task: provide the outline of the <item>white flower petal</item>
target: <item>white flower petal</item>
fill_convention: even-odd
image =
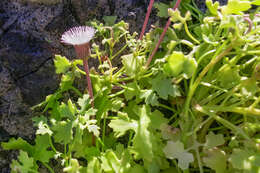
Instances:
[[[74,27],[64,33],[61,38],[61,42],[66,44],[73,45],[81,45],[87,43],[94,37],[95,33],[95,29],[91,27],[85,26],[81,26],[77,27]]]

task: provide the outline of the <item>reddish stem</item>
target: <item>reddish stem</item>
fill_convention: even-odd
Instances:
[[[170,17],[167,22],[161,35],[160,36],[160,37],[157,43],[155,48],[152,53],[149,57],[145,66],[147,69],[150,64],[152,60],[160,45],[167,31],[169,26],[170,26],[171,22]],[[179,6],[181,2],[181,0],[177,0],[177,1],[173,9],[174,10],[176,10]]]
[[[144,34],[148,21],[152,8],[154,1],[155,0],[150,0],[146,15],[145,20],[143,24],[142,30],[140,35],[139,39],[142,40]]]
[[[88,88],[88,92],[90,96],[91,100],[91,105],[94,109],[94,98],[93,93],[91,80],[89,70],[88,62],[87,58],[83,58],[83,62],[85,71],[86,73],[86,77]]]
[[[83,60],[84,69],[86,73],[86,77],[88,88],[88,94],[90,95],[91,101],[91,105],[94,109],[94,99],[92,87],[90,75],[89,70],[88,62],[88,58],[90,55],[90,47],[89,43],[87,43],[80,45],[76,45],[74,46],[76,51],[77,56]]]

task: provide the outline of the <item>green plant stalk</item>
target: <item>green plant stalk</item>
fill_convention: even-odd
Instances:
[[[65,163],[66,168],[69,164],[69,161],[67,155],[67,144],[65,142],[64,147],[64,152],[65,158],[64,156],[65,162]]]
[[[199,75],[197,79],[196,79],[194,83],[191,82],[193,82],[192,79],[190,84],[190,88],[188,92],[187,98],[184,104],[183,117],[185,122],[184,129],[184,134],[188,133],[189,129],[191,126],[191,121],[188,113],[190,110],[190,103],[193,96],[197,88],[197,87],[200,83],[202,79],[209,70],[219,61],[232,50],[233,46],[231,43],[227,48],[227,49],[211,60],[209,64],[205,67]],[[182,139],[184,143],[185,144],[186,144],[188,136],[187,135],[183,135]],[[222,47],[226,44],[224,43],[221,47]],[[217,50],[216,54],[218,52]]]
[[[198,136],[198,141],[200,142],[204,142],[203,139],[204,141],[205,137],[209,130],[207,129],[209,129],[211,125],[215,120],[213,117],[209,117],[209,121],[207,121],[207,123],[203,125],[203,127]]]
[[[81,92],[76,88],[72,86],[69,88],[74,91],[78,96],[82,97],[83,96]]]
[[[249,136],[241,129],[236,126],[228,121],[224,119],[212,112],[206,109],[205,108],[204,106],[196,105],[195,108],[196,110],[205,114],[213,118],[229,129],[233,131],[238,134],[239,134],[243,137],[248,140],[251,140]]]
[[[129,136],[128,142],[127,146],[130,147],[134,133],[131,129]]]
[[[46,163],[45,162],[41,162],[49,171],[51,173],[55,173],[53,169]]]
[[[197,159],[200,172],[200,173],[204,173],[202,164],[200,156],[198,147],[196,147],[195,150],[196,155]],[[193,143],[196,143],[196,134],[194,134],[193,137]]]
[[[230,107],[226,106],[202,106],[203,108],[212,110],[216,111],[227,112],[231,112],[235,113],[244,114],[251,116],[255,118],[255,116],[260,117],[260,109],[248,107],[249,108],[245,107],[238,107],[228,106]]]
[[[260,101],[260,97],[259,96],[249,108],[250,109],[254,108]]]
[[[176,110],[166,105],[159,103],[158,106],[164,108],[173,112],[176,112]]]
[[[108,97],[111,98],[118,96],[124,93],[125,91],[125,89],[122,90],[114,94],[109,95]]]
[[[202,79],[209,70],[219,61],[232,50],[233,46],[231,44],[227,49],[220,54],[215,58],[211,60],[211,61],[202,71],[199,75],[197,79],[195,80],[194,84],[191,83],[187,98],[184,106],[184,116],[187,121],[189,119],[188,115],[187,115],[190,104],[191,99],[194,93]]]
[[[57,151],[53,144],[50,134],[49,137],[49,142],[52,149],[56,154],[57,152]]]
[[[190,32],[187,25],[187,22],[184,22],[184,26],[186,34],[188,35],[190,39],[194,41],[195,43],[200,44],[200,42],[195,38],[193,36]]]
[[[102,133],[102,142],[105,143],[106,127],[106,115],[103,120],[103,124]],[[104,151],[104,147],[102,145],[102,151]]]
[[[127,44],[125,45],[115,54],[110,58],[112,60],[116,57],[126,49],[128,45]]]

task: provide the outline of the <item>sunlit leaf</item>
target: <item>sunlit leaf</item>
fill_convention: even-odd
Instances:
[[[69,165],[63,169],[64,172],[73,173],[80,173],[80,169],[82,168],[79,164],[77,159],[70,159],[70,165]]]
[[[223,134],[218,134],[216,135],[212,132],[208,132],[210,133],[206,136],[206,140],[205,147],[208,148],[213,148],[220,145],[223,145],[225,142]]]
[[[18,158],[19,161],[13,160],[11,165],[12,173],[20,172],[23,173],[31,173],[32,169],[33,170],[36,172],[38,171],[36,170],[35,170],[34,166],[34,162],[33,158],[28,157],[28,154],[25,152],[21,150],[19,155]]]
[[[56,73],[59,74],[67,72],[68,69],[70,68],[71,64],[67,58],[59,55],[56,55],[54,60],[54,64],[56,69]]]
[[[242,12],[247,10],[251,8],[251,2],[246,0],[229,0],[227,5],[222,8],[223,13],[228,14],[241,14],[239,15],[243,14]]]
[[[116,119],[111,120],[110,124],[109,122],[109,127],[111,127],[115,133],[115,136],[118,137],[122,136],[127,132],[125,131],[132,130],[136,131],[138,126],[137,122],[133,120],[130,120],[127,115],[128,114],[120,113],[119,111],[118,116]]]
[[[206,0],[206,5],[209,10],[213,15],[217,15],[217,11],[219,6],[219,2],[217,1],[213,4],[212,0]]]
[[[156,77],[151,80],[152,88],[152,89],[158,93],[159,97],[163,98],[164,99],[168,99],[168,96],[174,96],[172,97],[180,96],[180,94],[179,90],[177,86],[173,84],[172,83],[171,79],[165,77],[161,75],[157,75]]]
[[[194,161],[193,155],[185,150],[184,149],[184,145],[183,143],[179,141],[175,142],[171,141],[168,141],[167,144],[163,150],[167,158],[172,159],[177,159],[178,161],[178,166],[182,169],[188,169],[190,163]]]
[[[207,167],[208,167],[216,171],[216,173],[225,173],[227,164],[227,156],[225,152],[221,150],[217,149],[206,150],[206,155],[207,156],[203,157],[203,160]]]

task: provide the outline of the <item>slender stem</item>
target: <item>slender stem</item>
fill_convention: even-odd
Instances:
[[[238,107],[228,106],[230,107],[226,106],[201,106],[204,108],[216,111],[227,112],[232,112],[242,114],[251,115],[253,117],[257,116],[260,117],[260,109],[248,107],[249,108],[245,107]]]
[[[197,147],[196,146],[195,151],[196,155],[199,168],[200,172],[200,173],[204,173],[202,164],[199,152],[199,148]],[[195,144],[196,140],[196,135],[193,135],[193,141]]]
[[[158,106],[166,109],[171,111],[175,113],[176,111],[176,110],[166,105],[159,103]]]
[[[91,99],[91,104],[94,109],[94,99],[91,80],[89,73],[90,75],[89,70],[88,62],[87,58],[84,58],[83,61],[84,67],[86,74],[86,78],[88,87],[88,91]]]
[[[186,33],[190,38],[191,39],[196,43],[199,44],[201,43],[195,38],[193,36],[190,32],[189,30],[186,22],[184,22],[184,26]]]
[[[148,8],[146,15],[145,20],[143,24],[142,30],[140,35],[139,39],[142,40],[144,34],[148,21],[152,8],[154,1],[155,0],[150,0]]]
[[[125,45],[115,54],[111,57],[111,61],[112,60],[116,57],[126,49],[128,45],[127,44]]]
[[[104,144],[105,142],[106,128],[106,123],[107,115],[105,115],[103,120],[103,124],[102,135],[102,140]],[[102,151],[104,151],[104,147],[102,145]]]
[[[49,134],[49,142],[52,149],[56,154],[57,152],[57,151],[52,142],[51,136]]]
[[[201,105],[196,105],[195,108],[197,111],[204,113],[209,116],[213,118],[217,121],[219,122],[227,128],[244,137],[245,139],[250,140],[250,139],[246,133],[240,128],[231,123],[230,122],[215,114],[213,111],[205,109],[206,108],[199,106]]]
[[[91,80],[89,71],[88,60],[87,58],[83,58],[84,70],[85,68],[87,82],[88,88],[88,92],[90,96],[91,100],[91,105],[94,109],[94,98],[93,93]],[[95,141],[95,137],[96,136],[92,135],[92,145],[95,146],[96,140]],[[94,117],[95,116],[90,117],[93,119]]]
[[[128,142],[127,146],[129,147],[130,146],[132,141],[131,141],[133,137],[134,132],[132,131],[130,131]]]
[[[202,71],[199,75],[195,82],[194,83],[194,87],[197,87],[202,79],[209,70],[218,62],[225,56],[233,49],[233,45],[231,44],[227,49],[220,54],[207,65]]]
[[[75,92],[75,93],[81,97],[82,97],[82,93],[76,88],[72,86],[69,88]]]
[[[55,173],[53,169],[46,163],[45,162],[41,162],[51,173]]]
[[[149,57],[145,66],[145,68],[149,68],[148,67],[150,64],[152,60],[160,45],[167,31],[169,26],[170,26],[171,22],[170,18],[169,18],[160,37],[157,43],[155,48],[152,52],[152,53]],[[181,2],[181,0],[177,0],[177,1],[173,9],[174,10],[176,10],[179,6]]]
[[[215,58],[211,60],[211,61],[202,71],[199,75],[195,82],[194,83],[191,87],[188,93],[187,99],[185,103],[184,111],[184,115],[186,118],[184,119],[188,119],[188,115],[187,114],[189,107],[191,99],[197,87],[201,81],[202,79],[209,70],[220,60],[231,51],[233,47],[232,46],[231,44],[229,47]]]

